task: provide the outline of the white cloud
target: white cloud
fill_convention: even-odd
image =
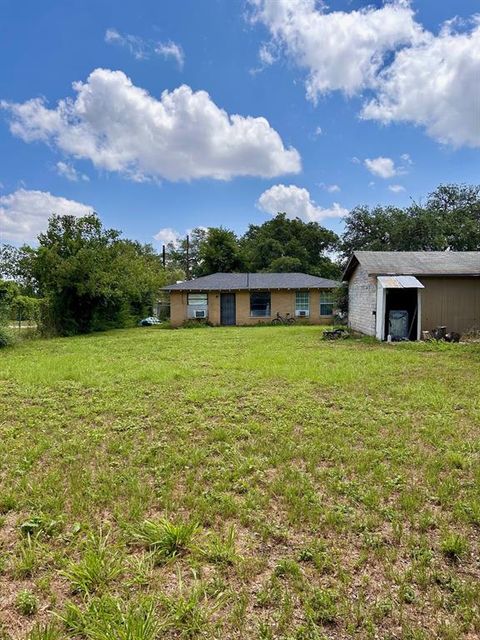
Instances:
[[[150,57],[152,48],[151,45],[140,37],[128,34],[123,35],[113,28],[106,29],[105,38],[105,42],[109,44],[115,44],[127,48],[134,57],[138,60],[146,59]]]
[[[414,13],[407,0],[395,0],[378,9],[370,6],[363,9],[349,12],[339,11],[328,11],[314,0],[249,0],[254,9],[252,20],[262,22],[269,30],[275,43],[283,46],[287,54],[300,66],[308,70],[306,85],[307,95],[314,102],[323,93],[334,90],[341,90],[350,95],[374,85],[379,70],[383,67],[386,56],[401,46],[418,42],[423,38],[423,30],[414,18]]]
[[[398,175],[399,171],[395,166],[394,161],[390,158],[381,156],[373,159],[365,159],[364,164],[366,167],[372,174],[382,178],[387,179]]]
[[[60,161],[56,163],[56,168],[58,175],[64,177],[68,180],[73,182],[77,182],[80,180],[89,181],[89,177],[84,174],[80,174],[72,164]]]
[[[61,197],[55,196],[48,192],[33,190],[28,190],[21,188],[11,194],[0,196],[0,236],[2,241],[25,242],[35,240],[39,233],[46,229],[48,219],[52,214],[82,216],[92,213],[93,209],[87,205]]]
[[[378,120],[383,123],[398,122],[409,122],[425,127],[430,136],[444,143],[476,147],[480,145],[480,16],[476,17],[474,29],[468,33],[455,33],[451,31],[452,22],[445,26],[438,37],[429,35],[427,41],[418,46],[400,51],[391,65],[381,73],[377,97],[369,101],[363,108],[362,118]]]
[[[322,127],[318,126],[317,126],[314,133],[315,137],[321,136],[323,133]]]
[[[123,72],[96,68],[85,82],[74,82],[73,87],[77,94],[75,99],[60,100],[56,108],[49,109],[41,98],[35,98],[23,103],[0,103],[11,115],[10,129],[13,134],[27,142],[39,140],[55,146],[64,153],[76,158],[89,159],[96,167],[121,173],[135,180],[157,179],[184,180],[199,178],[230,179],[235,176],[250,176],[271,177],[301,171],[300,154],[293,148],[285,148],[281,138],[265,118],[236,115],[230,115],[216,105],[205,90],[194,92],[189,86],[183,85],[172,91],[165,90],[159,100],[134,84]]]
[[[319,222],[329,218],[341,218],[347,214],[348,210],[335,203],[329,208],[323,208],[315,203],[312,199],[308,190],[294,185],[288,185],[278,184],[273,186],[261,194],[258,200],[257,205],[260,209],[273,215],[279,212],[286,212],[289,218],[293,218],[298,217],[308,222]]]
[[[263,66],[269,66],[273,64],[276,60],[276,56],[275,47],[270,43],[263,43],[260,48],[259,53],[259,58]]]
[[[177,245],[181,237],[180,233],[174,229],[169,227],[167,227],[159,230],[153,237],[156,241],[162,244],[166,245],[170,243]]]
[[[336,184],[330,184],[320,183],[319,186],[326,191],[330,193],[334,193],[342,191],[341,190],[340,186]]]
[[[253,7],[253,21],[261,22],[269,29],[274,44],[299,66],[307,70],[306,90],[308,98],[315,102],[319,95],[338,89],[351,96],[370,89],[375,95],[364,102],[361,117],[386,123],[405,122],[424,127],[430,136],[443,143],[480,147],[480,14],[473,14],[470,19],[454,18],[445,22],[438,35],[434,35],[416,21],[411,0],[387,0],[381,8],[371,6],[351,11],[329,11],[325,3],[314,0],[248,0]]]
[[[160,55],[165,59],[173,58],[176,62],[181,70],[184,65],[185,57],[182,46],[172,41],[161,42],[156,42],[150,39],[144,39],[138,36],[127,34],[122,34],[115,28],[106,29],[105,38],[105,43],[118,45],[128,49],[133,56],[138,60],[144,60],[148,59],[154,54]]]
[[[401,158],[406,164],[411,165],[413,164],[410,154],[406,153],[405,153],[401,155]]]
[[[158,42],[155,47],[155,53],[165,58],[165,59],[172,58],[177,62],[179,68],[182,69],[184,65],[185,59],[184,51],[180,45],[171,41],[166,42]]]
[[[396,184],[392,184],[394,185],[389,185],[389,190],[394,193],[400,193],[405,191],[405,187],[401,186],[403,185]]]

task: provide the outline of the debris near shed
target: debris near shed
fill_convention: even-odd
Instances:
[[[345,339],[350,337],[349,332],[345,329],[339,328],[337,329],[324,331],[322,337],[325,340],[332,340]]]
[[[422,341],[442,341],[452,343],[456,343],[460,342],[461,336],[459,333],[453,331],[451,332],[447,332],[447,326],[440,326],[435,328],[431,331],[422,331]]]

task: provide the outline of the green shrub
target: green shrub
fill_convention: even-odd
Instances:
[[[182,328],[188,329],[197,328],[206,328],[211,327],[213,326],[211,322],[207,320],[203,319],[190,319],[186,321],[182,324]]]
[[[15,337],[13,333],[10,329],[6,327],[0,326],[0,349],[11,346],[16,342]]]

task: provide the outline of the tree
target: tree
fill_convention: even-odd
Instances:
[[[47,231],[39,236],[39,245],[37,249],[28,248],[28,260],[24,260],[24,267],[35,282],[38,294],[46,299],[48,304],[51,329],[62,335],[67,335],[128,325],[133,323],[142,315],[150,313],[154,298],[161,286],[172,281],[173,274],[163,269],[160,256],[156,254],[151,246],[121,239],[118,230],[104,229],[96,214],[80,217],[66,216],[51,216]]]
[[[243,270],[243,263],[240,252],[239,242],[234,232],[222,227],[217,228],[209,228],[207,233],[200,245],[199,250],[199,275],[206,275],[218,272],[237,272]]]
[[[11,314],[11,309],[13,302],[20,292],[17,284],[11,280],[10,281],[0,280],[0,324],[7,322]]]
[[[339,268],[327,255],[338,248],[338,236],[333,232],[314,222],[306,223],[297,218],[292,220],[284,213],[279,213],[272,219],[261,225],[250,225],[240,242],[245,263],[250,271],[301,271],[325,277],[334,278],[339,276],[340,272]]]
[[[166,245],[167,265],[170,269],[177,270],[181,270],[187,278],[196,277],[201,274],[200,257],[200,246],[205,239],[208,231],[206,229],[197,227],[193,229],[187,236],[176,243],[171,242]]]
[[[403,209],[389,206],[378,206],[371,208],[364,206],[359,206],[352,209],[345,219],[345,231],[342,237],[341,252],[345,259],[355,250],[399,251],[412,250],[424,251],[467,250],[480,251],[480,186],[451,185],[440,186],[428,196],[425,204],[417,203]]]

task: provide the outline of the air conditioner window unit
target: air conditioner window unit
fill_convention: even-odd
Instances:
[[[195,310],[194,313],[194,317],[197,319],[203,319],[207,317],[207,313],[206,310],[202,309],[200,310]]]
[[[305,310],[300,310],[296,312],[296,315],[299,317],[309,317],[309,311]]]

